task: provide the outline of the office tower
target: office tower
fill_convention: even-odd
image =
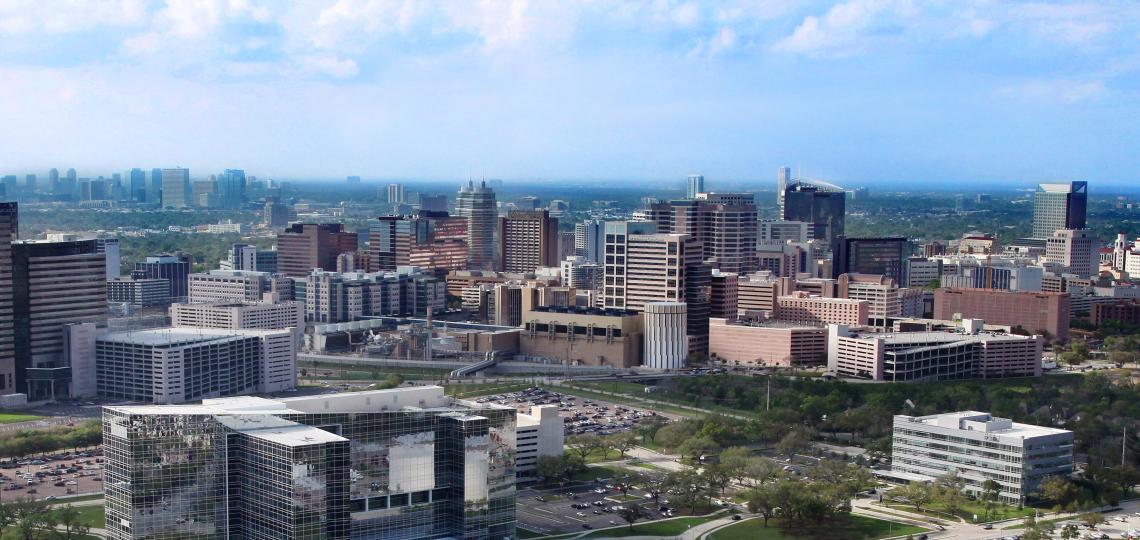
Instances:
[[[641,312],[647,302],[683,302],[687,304],[687,328],[690,352],[700,354],[707,352],[707,333],[709,312],[711,269],[703,260],[700,242],[686,234],[658,234],[654,224],[646,222],[606,222],[605,284],[603,294],[603,307],[629,309]]]
[[[13,278],[12,241],[17,238],[18,226],[18,204],[14,202],[0,202],[0,395],[16,393],[15,380],[16,380],[13,299]]]
[[[841,236],[835,238],[833,256],[833,277],[837,279],[840,274],[852,273],[884,275],[899,282],[903,282],[903,264],[910,254],[910,243],[906,238],[900,237],[870,238],[848,238]]]
[[[943,267],[943,259],[932,259],[924,257],[909,257],[904,263],[904,272],[905,278],[900,282],[907,287],[918,288],[924,288],[933,283],[938,282],[942,279]]]
[[[129,190],[129,200],[136,202],[146,202],[146,176],[144,171],[139,168],[132,168],[127,174]]]
[[[407,265],[407,256],[410,252],[411,245],[417,235],[417,223],[411,219],[406,219],[402,216],[380,216],[369,221],[369,251],[371,268],[375,270],[395,270],[398,265]]]
[[[219,204],[222,208],[229,209],[235,209],[240,208],[245,203],[246,197],[246,177],[244,171],[240,169],[226,169],[217,179],[217,189],[219,200]]]
[[[757,248],[757,213],[752,193],[702,193],[695,200],[677,200],[651,207],[652,218],[660,232],[689,235],[700,243],[703,258],[713,267],[727,272],[748,273],[758,269]]]
[[[778,216],[783,217],[784,213],[785,189],[792,183],[791,170],[789,167],[781,167],[778,169],[777,182],[777,196]]]
[[[525,196],[520,198],[517,205],[519,210],[528,211],[538,210],[541,206],[541,202],[539,198],[534,196]]]
[[[354,176],[346,176],[346,184],[350,186],[358,186],[361,182],[361,177],[353,175]]]
[[[995,481],[999,486],[997,497],[1003,504],[1022,505],[1039,492],[1042,481],[1049,477],[1067,478],[1074,470],[1073,431],[1018,423],[983,412],[965,411],[925,416],[894,415],[891,472],[900,477],[936,477],[952,471],[965,480],[963,490],[970,496],[981,498],[984,493],[983,479]],[[986,458],[965,460],[957,456],[985,454]],[[941,451],[931,452],[932,447],[937,447]]]
[[[49,170],[48,179],[48,184],[47,189],[53,194],[59,194],[61,189],[60,180],[60,176],[59,172],[57,168],[53,168]]]
[[[785,188],[782,219],[786,221],[801,221],[811,223],[813,239],[822,241],[828,246],[832,246],[835,238],[844,235],[845,211],[845,192],[836,188],[822,184],[817,185],[800,182],[794,182]]]
[[[130,276],[137,279],[170,279],[170,295],[173,300],[178,301],[188,295],[188,280],[191,270],[191,260],[189,254],[180,252],[173,254],[163,254],[156,256],[148,256],[145,261],[137,262]]]
[[[232,270],[255,271],[273,273],[277,273],[277,250],[260,249],[254,245],[242,244],[233,244],[227,254],[227,258],[219,263],[219,268],[223,270]]]
[[[686,199],[695,199],[698,193],[703,193],[705,192],[703,175],[688,175],[686,183]]]
[[[419,206],[421,211],[444,212],[448,211],[447,195],[426,195],[421,193],[418,197],[419,199]]]
[[[146,202],[151,204],[162,205],[162,190],[163,186],[162,177],[162,169],[158,168],[153,168],[149,173],[149,177],[146,192]]]
[[[107,536],[116,540],[194,536],[209,538],[319,538],[342,540],[353,538],[421,538],[490,539],[515,538],[516,424],[520,422],[516,409],[449,398],[441,387],[429,386],[280,399],[249,397],[205,400],[201,405],[109,407],[104,416],[106,477],[124,479],[107,485]],[[562,429],[559,423],[545,422],[536,438],[542,442],[551,428]],[[177,496],[170,496],[170,486],[181,486]]]
[[[27,393],[30,402],[67,396],[70,379],[67,370],[69,363],[65,355],[63,326],[70,323],[101,322],[106,320],[106,256],[98,251],[95,240],[59,241],[31,241],[13,242],[11,247],[13,280],[13,311],[15,319],[15,391]]]
[[[649,368],[667,370],[683,368],[689,353],[687,334],[687,305],[682,302],[649,302],[644,305],[644,329],[645,345],[643,365]]]
[[[25,183],[24,192],[28,195],[32,195],[36,193],[37,189],[37,175],[33,174],[25,174]]]
[[[280,201],[278,196],[268,196],[263,209],[263,225],[273,228],[285,227],[289,222],[293,215],[291,209]]]
[[[456,197],[456,215],[468,219],[468,268],[479,270],[493,269],[495,252],[495,233],[497,217],[496,199],[494,191],[484,182],[477,186],[472,182],[461,188]]]
[[[95,343],[97,392],[102,397],[147,403],[166,404],[245,394],[284,391],[295,388],[296,336],[293,329],[271,330],[236,330],[175,327],[112,333],[98,336]]]
[[[305,277],[314,269],[321,269],[335,272],[337,256],[342,253],[357,251],[357,234],[344,231],[343,224],[294,223],[277,236],[278,264],[278,271],[290,277]]]
[[[218,185],[215,175],[210,175],[209,179],[201,180],[197,180],[192,183],[190,205],[203,208],[215,208],[219,206],[218,189]]]
[[[191,198],[191,190],[188,169],[180,168],[166,168],[161,170],[162,206],[166,208],[185,208],[193,206]]]
[[[75,186],[77,182],[77,171],[73,168],[69,168],[66,172],[66,178],[68,182],[69,182],[71,186]]]
[[[1099,275],[1099,252],[1100,244],[1099,240],[1093,232],[1086,229],[1077,230],[1069,229],[1057,229],[1048,240],[1046,247],[1046,260],[1050,263],[1058,264],[1068,272],[1083,278]]]
[[[575,237],[575,255],[583,257],[592,262],[597,263],[601,263],[605,244],[605,225],[603,221],[597,220],[588,220],[576,224],[574,233]]]
[[[107,280],[107,303],[120,303],[142,308],[167,306],[171,304],[169,279],[147,279],[143,278],[137,279],[129,277],[118,277]]]
[[[711,273],[710,282],[710,318],[734,319],[737,315],[739,274],[727,273],[714,269]]]
[[[4,175],[0,180],[0,185],[2,185],[7,198],[18,199],[20,194],[16,175]]]
[[[558,220],[550,217],[547,210],[538,211],[513,211],[498,220],[499,253],[498,258],[501,271],[529,273],[541,266],[558,266]]]
[[[387,186],[387,201],[391,204],[402,204],[406,202],[405,188],[402,184],[392,183]]]
[[[1034,239],[1050,239],[1057,229],[1086,229],[1087,181],[1076,181],[1068,183],[1056,183],[1040,184],[1034,196],[1034,212],[1032,233]]]

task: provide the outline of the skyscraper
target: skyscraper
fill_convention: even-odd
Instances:
[[[176,301],[188,296],[188,277],[191,271],[190,255],[180,252],[173,254],[162,254],[158,256],[148,256],[145,261],[136,262],[130,277],[137,279],[170,279],[170,297]]]
[[[692,199],[696,198],[697,194],[704,192],[704,179],[703,175],[690,175],[687,177],[686,190],[686,199]]]
[[[1060,264],[1066,272],[1073,273],[1083,278],[1099,275],[1099,254],[1100,242],[1094,233],[1088,230],[1059,229],[1047,240],[1046,251],[1046,260],[1050,263]]]
[[[598,220],[586,220],[575,225],[575,255],[583,257],[591,262],[598,263],[602,263],[602,257],[605,245],[605,222]]]
[[[33,174],[27,174],[25,177],[25,194],[31,195],[35,193],[37,188],[37,175]]]
[[[447,195],[428,195],[421,193],[418,195],[420,210],[424,211],[443,212],[447,212],[448,208]]]
[[[155,168],[150,171],[149,181],[146,190],[146,203],[161,205],[162,201],[162,169],[158,168]]]
[[[789,167],[781,167],[778,169],[777,182],[777,195],[778,215],[782,217],[784,212],[784,205],[785,191],[788,185],[792,183],[791,170]]]
[[[478,187],[472,182],[461,188],[456,197],[456,215],[468,218],[468,265],[470,269],[483,270],[493,269],[495,249],[495,233],[497,217],[496,197],[494,191],[483,181]]]
[[[784,203],[782,217],[784,221],[803,221],[811,224],[813,239],[824,241],[828,246],[832,246],[835,238],[844,235],[845,213],[845,192],[822,184],[818,185],[801,182],[793,182],[784,189]]]
[[[901,283],[903,275],[903,265],[910,254],[910,242],[903,237],[867,238],[848,238],[840,236],[835,239],[833,257],[833,277],[837,278],[842,274],[852,273],[882,275]]]
[[[240,208],[245,201],[245,193],[246,177],[244,171],[239,169],[227,169],[217,178],[217,188],[220,207],[227,209],[235,209]]]
[[[756,251],[758,226],[754,195],[750,193],[702,193],[695,198],[654,204],[646,212],[647,218],[656,223],[658,233],[688,234],[700,244],[703,258],[714,267],[727,272],[749,273],[758,269],[758,260]]]
[[[12,241],[16,238],[18,227],[18,204],[14,202],[0,202],[0,393],[8,394],[15,392],[15,371],[13,289]]]
[[[53,168],[49,170],[48,180],[48,184],[47,188],[51,193],[56,194],[60,192],[60,177],[59,172],[57,168]]]
[[[499,267],[502,271],[527,273],[534,272],[537,267],[544,266],[550,267],[558,265],[558,219],[549,217],[547,210],[536,211],[514,211],[498,219],[499,255]]]
[[[343,253],[357,251],[357,234],[353,232],[345,232],[342,224],[294,223],[277,236],[278,254],[278,271],[290,277],[306,277],[314,268],[335,272],[337,256]]]
[[[392,183],[387,186],[387,201],[391,204],[402,204],[406,202],[406,195],[404,186],[402,184]]]
[[[1034,239],[1050,239],[1057,229],[1082,229],[1086,228],[1087,181],[1075,181],[1067,183],[1056,183],[1040,184],[1034,196],[1034,212],[1032,233]]]
[[[127,174],[129,190],[129,200],[136,202],[146,202],[146,176],[144,171],[139,168],[132,168]]]
[[[168,168],[161,171],[162,206],[168,208],[184,208],[193,206],[191,198],[189,175],[188,169],[182,168]]]

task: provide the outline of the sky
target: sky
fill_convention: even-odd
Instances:
[[[601,179],[674,182],[693,172],[721,180],[774,180],[777,167],[788,165],[800,176],[822,178],[844,186],[895,183],[1029,184],[1049,180],[1083,179],[1104,185],[1134,185],[1140,165],[1140,2],[1036,2],[972,0],[723,1],[600,1],[258,0],[55,0],[0,0],[0,173],[46,172],[49,167],[74,167],[91,176],[138,167],[187,166],[195,177],[235,167],[266,178],[459,179],[482,176],[507,179]]]

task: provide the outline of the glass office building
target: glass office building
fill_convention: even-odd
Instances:
[[[251,397],[206,400],[200,405],[105,407],[104,414],[107,531],[110,539],[180,539],[184,538],[275,539],[363,539],[512,538],[515,533],[515,409],[446,398],[441,387],[417,387],[275,400]]]

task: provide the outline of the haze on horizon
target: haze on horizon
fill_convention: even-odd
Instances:
[[[187,166],[195,176],[237,166],[257,175],[284,178],[401,178],[437,180],[559,178],[676,181],[696,171],[710,179],[773,179],[778,166],[847,186],[929,180],[1018,187],[1049,180],[1083,179],[1105,187],[1134,185],[1140,160],[1134,144],[1140,134],[1140,4],[1109,0],[1075,3],[891,0],[670,2],[454,2],[359,0],[289,3],[236,0],[75,2],[64,9],[52,2],[0,0],[0,116],[0,173],[13,174],[74,166],[83,175],[105,174],[131,167]]]

